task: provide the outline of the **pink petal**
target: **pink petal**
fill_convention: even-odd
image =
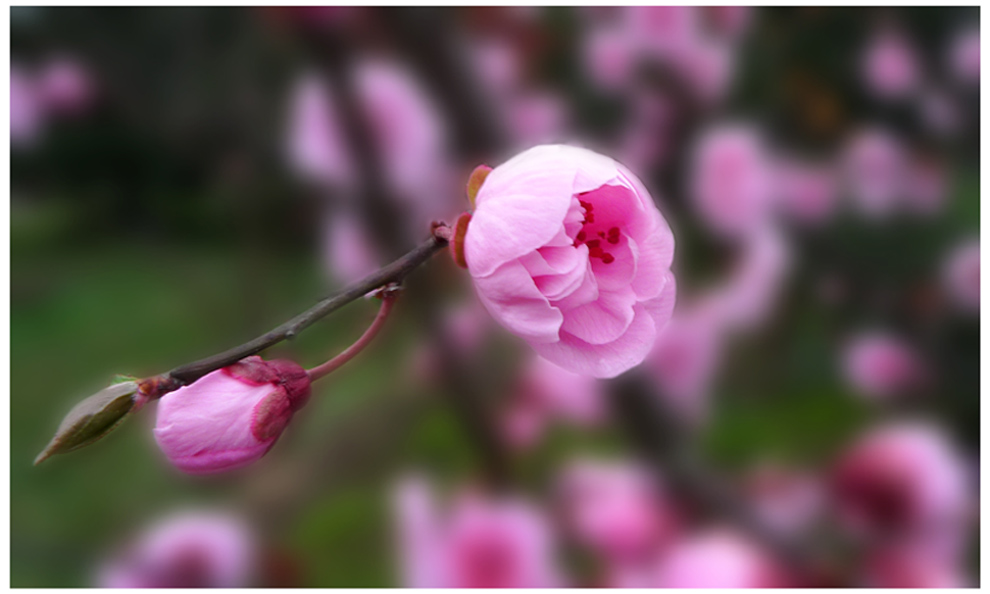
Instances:
[[[627,286],[626,291],[601,291],[598,300],[564,312],[564,319],[561,329],[590,344],[602,344],[611,342],[619,338],[626,330],[632,322],[635,296]]]
[[[634,318],[624,334],[614,341],[606,344],[594,345],[584,341],[566,332],[560,332],[560,342],[533,345],[534,349],[543,357],[567,369],[600,378],[609,378],[614,377],[641,363],[653,345],[656,335],[656,325],[651,315],[641,303],[633,307]]]
[[[552,342],[557,340],[559,328],[564,318],[559,310],[551,306],[546,297],[541,293],[527,270],[517,259],[502,265],[491,274],[482,278],[475,278],[475,286],[480,299],[493,317],[509,330],[527,340],[538,342]]]

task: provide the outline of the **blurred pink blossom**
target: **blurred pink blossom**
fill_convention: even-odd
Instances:
[[[385,260],[361,217],[347,209],[328,212],[323,228],[324,258],[327,269],[339,282],[346,285],[356,281],[375,271],[384,264]]]
[[[612,462],[589,459],[572,461],[563,470],[558,482],[563,512],[567,523],[577,540],[612,563],[638,563],[654,555],[670,542],[677,528],[673,510],[665,499],[661,489],[647,469],[630,462]]]
[[[349,186],[354,183],[351,156],[345,141],[346,136],[332,96],[323,80],[314,73],[303,74],[295,83],[290,98],[286,144],[286,150],[289,163],[301,177],[312,182],[333,186]]]
[[[518,384],[518,388],[511,398],[505,420],[506,437],[517,447],[531,447],[547,425],[555,419],[564,420],[585,427],[597,425],[603,421],[605,415],[602,386],[598,380],[566,370],[539,357],[533,357],[524,368]]]
[[[762,139],[756,129],[743,125],[731,124],[712,128],[699,137],[693,149],[690,177],[690,192],[696,211],[708,228],[718,234],[736,236],[750,234],[768,221],[771,211],[773,194],[772,173]]]
[[[568,117],[566,104],[560,96],[548,91],[522,91],[507,97],[504,104],[510,134],[518,147],[528,147],[534,145],[563,140],[563,132],[566,126]]]
[[[834,214],[838,198],[838,179],[831,166],[824,164],[816,164],[789,159],[785,159],[776,166],[778,196],[782,210],[794,220],[804,224],[822,224]]]
[[[742,253],[725,280],[708,294],[704,298],[724,323],[726,328],[735,331],[750,331],[764,324],[773,312],[785,290],[787,279],[792,269],[793,259],[790,247],[785,237],[774,227],[763,227],[748,235],[742,247]]]
[[[843,167],[847,185],[855,205],[861,213],[871,218],[877,219],[889,216],[896,210],[903,197],[907,165],[905,156],[900,140],[888,131],[878,128],[866,128],[855,134],[846,146],[843,158]]]
[[[22,66],[12,62],[10,66],[10,138],[12,147],[18,146],[25,147],[32,145],[37,142],[43,130],[46,118],[46,113],[40,95],[36,81]]]
[[[256,545],[251,531],[242,519],[228,513],[209,511],[184,511],[159,520],[100,569],[97,578],[98,587],[111,588],[241,588],[250,586],[256,562]]]
[[[653,350],[647,360],[646,367],[659,385],[661,394],[665,399],[673,412],[682,420],[694,426],[704,423],[710,414],[710,392],[721,363],[724,339],[722,321],[717,312],[703,303],[679,309],[659,336]]]
[[[384,172],[392,189],[405,201],[411,210],[412,224],[422,226],[435,219],[450,215],[452,208],[445,183],[449,174],[446,124],[427,92],[420,84],[412,72],[399,63],[386,60],[369,58],[357,64],[354,71],[356,92],[366,113],[375,142],[381,156]]]
[[[928,553],[949,556],[956,552],[956,534],[970,515],[966,465],[951,439],[941,428],[922,421],[901,421],[875,427],[854,442],[839,459],[833,474],[833,485],[841,520],[854,534],[866,536],[870,534],[896,536],[903,544],[911,538],[929,548]]]
[[[942,268],[942,277],[945,291],[958,307],[967,312],[979,312],[980,306],[980,246],[978,237],[971,237],[963,240],[953,247],[944,262]]]
[[[477,294],[492,316],[506,329],[527,341],[543,357],[571,371],[598,377],[613,377],[642,362],[673,309],[676,282],[669,268],[673,257],[674,237],[647,190],[626,168],[611,159],[584,149],[559,144],[531,148],[492,170],[477,194],[477,205],[465,235],[464,252]]]
[[[698,34],[697,8],[689,6],[628,6],[623,8],[624,28],[636,43],[656,54],[663,56],[678,52],[686,44],[694,42]]]
[[[618,27],[602,27],[590,30],[584,42],[583,53],[584,64],[591,80],[604,89],[617,90],[626,87],[634,76],[638,54],[637,47],[627,31]]]
[[[979,29],[974,27],[960,31],[951,42],[949,53],[949,70],[960,82],[978,84],[980,77],[980,53],[981,49]]]
[[[856,334],[846,342],[841,353],[843,376],[850,387],[860,395],[873,400],[882,400],[901,395],[919,387],[926,379],[925,365],[919,354],[901,339],[891,334],[876,330],[868,330]]]
[[[714,103],[722,99],[731,88],[734,72],[734,48],[723,41],[700,38],[689,44],[682,46],[673,58],[674,63],[690,87],[703,102]]]
[[[485,86],[487,92],[491,94],[500,94],[519,86],[521,78],[521,66],[517,52],[511,43],[498,39],[477,40],[470,48],[475,73]]]
[[[741,535],[726,529],[711,529],[691,536],[679,542],[663,557],[655,570],[655,581],[651,586],[661,588],[767,588],[784,586],[789,582],[783,569],[756,544]]]
[[[53,113],[69,115],[76,115],[88,108],[94,99],[95,87],[92,77],[83,65],[76,60],[70,57],[63,56],[52,59],[44,67],[39,76],[38,85],[41,99],[49,110]]]
[[[901,98],[916,90],[920,82],[920,74],[916,51],[904,33],[894,28],[885,27],[875,34],[865,48],[862,65],[862,73],[866,87],[878,96],[887,99]]]
[[[554,561],[554,541],[549,524],[541,512],[526,501],[508,496],[488,496],[475,493],[462,493],[454,500],[446,514],[437,509],[427,486],[422,481],[401,483],[396,494],[396,507],[398,527],[398,552],[401,562],[403,586],[421,588],[537,588],[559,587],[564,584]]]

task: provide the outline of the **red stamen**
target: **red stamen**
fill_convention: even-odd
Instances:
[[[584,242],[586,239],[586,232],[583,230],[577,233],[576,240],[579,242]]]
[[[600,240],[596,239],[586,242],[590,249],[591,248],[595,248],[599,247],[600,243]]]
[[[608,264],[612,263],[615,259],[613,255],[609,253],[605,253],[602,257],[602,261],[604,264]]]

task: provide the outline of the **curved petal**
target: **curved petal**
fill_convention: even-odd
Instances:
[[[642,304],[647,310],[653,318],[656,325],[657,330],[660,331],[666,326],[672,316],[676,301],[676,281],[674,276],[671,272],[667,271],[664,276],[662,287],[658,295],[653,299],[642,302]]]
[[[646,237],[637,241],[638,255],[636,273],[631,285],[637,296],[641,299],[651,299],[659,295],[664,287],[664,283],[673,259],[674,249],[674,239],[666,225],[660,225]]]
[[[490,275],[482,278],[475,278],[474,285],[481,301],[496,320],[508,330],[529,341],[536,342],[550,342],[558,340],[558,332],[563,319],[561,312],[550,304],[546,297],[540,292],[526,268],[516,259],[501,266]]]
[[[635,295],[627,286],[625,291],[601,291],[598,299],[585,305],[564,311],[564,319],[561,330],[591,344],[603,344],[617,340],[627,329],[633,320],[633,306],[636,302]]]
[[[656,325],[651,315],[641,303],[634,306],[634,317],[626,332],[613,342],[597,345],[590,344],[566,332],[561,332],[559,342],[531,345],[541,356],[569,370],[599,378],[612,378],[641,363],[652,348],[657,334]]]

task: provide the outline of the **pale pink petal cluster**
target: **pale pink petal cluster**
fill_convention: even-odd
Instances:
[[[586,427],[598,425],[604,420],[605,407],[602,383],[594,378],[569,371],[539,357],[533,357],[525,366],[509,405],[504,422],[505,433],[510,442],[517,447],[528,447],[533,445],[547,426],[557,419]]]
[[[242,519],[230,513],[211,511],[183,511],[164,518],[153,525],[100,568],[97,578],[97,586],[105,588],[241,588],[250,586],[256,567],[256,542],[251,530]]]
[[[670,269],[674,245],[673,235],[645,187],[626,168],[611,159],[584,149],[559,144],[528,149],[492,171],[481,187],[464,242],[464,254],[476,290],[483,304],[502,326],[526,340],[543,357],[568,370],[597,377],[613,377],[642,362],[674,309],[675,281]]]
[[[920,355],[906,342],[893,334],[877,330],[866,330],[849,338],[843,348],[841,365],[844,377],[849,386],[860,395],[870,399],[881,400],[901,395],[919,387],[926,379],[925,363]]]
[[[289,163],[298,175],[309,181],[333,187],[346,187],[354,183],[352,158],[344,140],[346,136],[333,97],[324,81],[313,72],[302,75],[295,83],[291,93],[287,128],[286,149]]]
[[[766,224],[773,207],[774,190],[772,165],[764,141],[755,129],[744,125],[729,124],[707,130],[696,141],[692,151],[689,193],[697,214],[710,230],[720,235],[736,237],[747,234]]]
[[[562,587],[564,583],[556,566],[554,538],[548,521],[539,510],[526,501],[508,496],[488,496],[475,493],[461,493],[445,511],[435,502],[429,486],[422,479],[414,478],[400,482],[395,495],[398,528],[397,541],[403,586],[419,588],[539,588]]]
[[[754,512],[767,526],[781,534],[798,534],[807,530],[823,517],[827,499],[826,485],[819,477],[808,471],[790,468],[775,463],[764,463],[756,467],[745,479],[745,492]]]
[[[921,75],[916,51],[905,34],[897,29],[887,27],[877,32],[867,44],[862,61],[862,74],[866,88],[879,97],[886,99],[903,98],[916,90],[920,82]]]
[[[45,112],[38,92],[36,83],[26,70],[16,63],[12,63],[10,70],[10,138],[12,147],[23,146],[30,146],[36,142],[44,126],[45,118]]]
[[[647,469],[633,463],[586,459],[572,462],[564,469],[557,485],[565,521],[577,541],[605,558],[609,563],[630,564],[638,563],[656,554],[671,542],[677,530],[677,519],[661,489]]]
[[[847,527],[858,535],[895,535],[903,542],[923,543],[930,553],[946,554],[956,549],[955,543],[960,529],[969,519],[969,488],[966,466],[955,445],[940,427],[920,421],[903,421],[890,423],[872,429],[857,440],[840,458],[833,475],[833,484],[841,518]]]
[[[741,535],[728,529],[716,529],[698,533],[678,542],[661,560],[655,571],[653,587],[664,588],[770,588],[788,584],[786,573],[760,546]]]
[[[211,372],[193,383],[163,396],[158,402],[154,436],[160,448],[172,464],[182,471],[193,474],[217,473],[242,467],[257,461],[269,451],[289,422],[293,414],[306,403],[310,390],[310,382],[305,370],[288,360],[265,361],[256,356],[247,358],[236,364]]]
[[[61,56],[48,61],[40,73],[38,83],[40,96],[48,109],[55,113],[70,115],[78,114],[86,110],[91,104],[95,95],[95,86],[88,71],[80,62],[69,56]]]

